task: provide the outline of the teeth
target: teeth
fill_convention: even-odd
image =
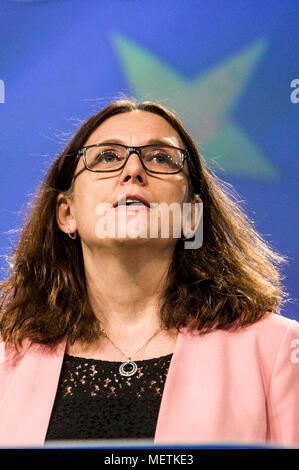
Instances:
[[[118,203],[118,205],[124,205],[132,203],[143,205],[145,204],[139,200],[134,198],[130,198],[126,199],[125,198],[121,198]]]
[[[130,198],[126,200],[121,203],[125,205],[127,204],[134,203],[135,203],[143,205],[144,204],[140,201],[136,199],[132,199]]]

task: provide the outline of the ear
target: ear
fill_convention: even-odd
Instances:
[[[57,196],[56,205],[56,217],[57,223],[59,227],[63,232],[67,234],[69,232],[74,233],[77,229],[77,225],[75,217],[73,213],[74,212],[72,204],[72,198],[68,197],[61,193]]]

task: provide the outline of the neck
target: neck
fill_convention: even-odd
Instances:
[[[162,250],[160,245],[148,247],[146,243],[137,243],[132,241],[110,242],[109,246],[92,248],[82,243],[87,289],[91,305],[102,326],[108,335],[125,329],[128,334],[140,331],[151,333],[160,326],[159,307],[159,298],[174,251],[174,245],[168,246],[164,240]]]

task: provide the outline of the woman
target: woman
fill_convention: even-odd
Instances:
[[[279,315],[285,297],[277,265],[285,260],[265,243],[237,203],[231,191],[208,169],[187,132],[174,114],[159,104],[124,100],[111,104],[92,117],[80,128],[66,148],[53,164],[33,201],[33,206],[10,261],[10,275],[2,284],[0,329],[3,342],[0,375],[0,445],[42,445],[53,439],[154,439],[155,443],[196,443],[231,442],[299,444],[299,423],[298,323]],[[189,203],[191,210],[189,235],[185,236],[182,223],[169,218],[169,236],[162,236],[166,213],[159,209],[163,204],[179,206],[182,214],[184,205]],[[186,241],[204,220],[202,245],[196,248],[186,248]],[[201,202],[204,208],[204,219],[198,219],[196,209]],[[150,236],[153,223],[152,215],[156,216],[157,236]],[[179,223],[182,234],[179,239],[174,235]],[[134,230],[128,231],[133,219],[137,223]],[[136,228],[145,228],[142,237]]]

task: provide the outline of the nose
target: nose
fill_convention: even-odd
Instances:
[[[141,160],[140,150],[137,148],[129,148],[128,151],[128,159],[126,163],[126,165],[132,160],[137,162],[142,166],[140,159]]]
[[[146,177],[145,169],[144,168],[142,164],[140,159],[140,155],[137,150],[131,149],[130,148],[128,159],[122,171],[121,175],[123,180],[126,181],[131,178],[136,179],[137,179],[142,182],[143,182]]]

